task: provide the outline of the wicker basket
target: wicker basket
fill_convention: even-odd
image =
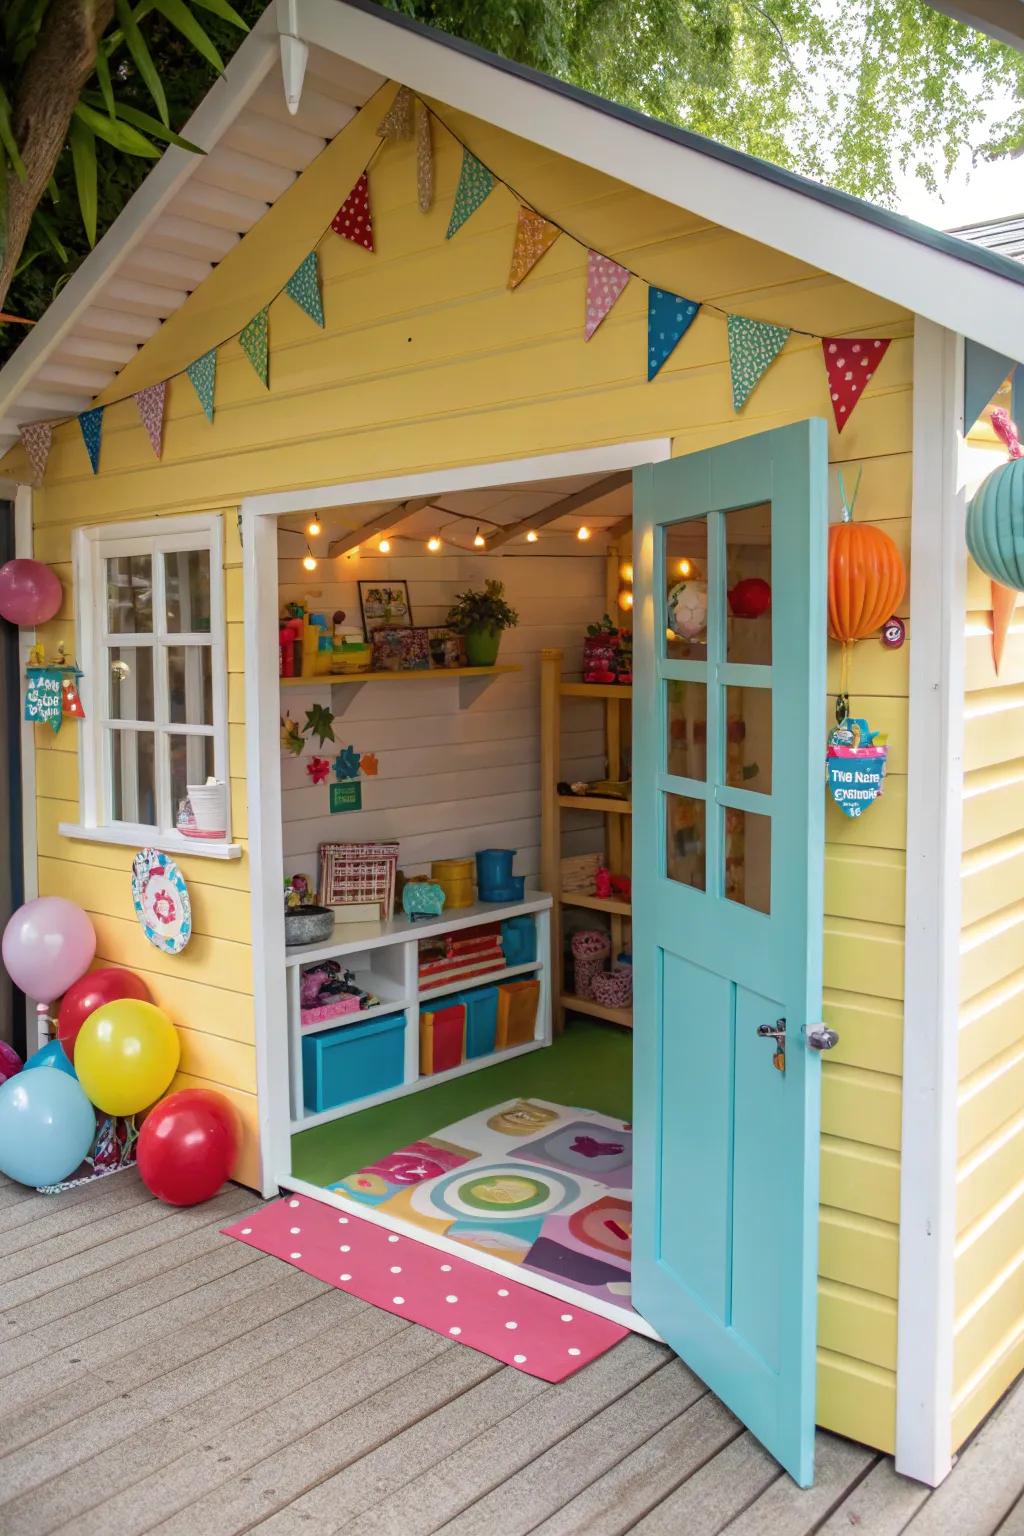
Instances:
[[[600,973],[592,978],[592,999],[606,1008],[627,1008],[631,1006],[632,998],[632,968],[624,966],[614,970]]]

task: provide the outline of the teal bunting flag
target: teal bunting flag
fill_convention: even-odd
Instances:
[[[325,323],[320,282],[317,251],[313,250],[306,257],[286,284],[286,292],[293,300],[322,329]]]
[[[700,307],[699,303],[651,285],[649,289],[648,310],[648,382],[656,376],[694,320]]]
[[[97,406],[79,415],[78,420],[81,432],[89,457],[93,473],[98,473],[103,415],[105,407]]]
[[[452,209],[446,238],[450,239],[485,200],[494,187],[495,179],[491,171],[468,150],[464,148],[460,177]]]
[[[212,423],[214,416],[214,400],[216,365],[216,348],[212,348],[188,366],[186,371],[208,420]]]
[[[241,331],[239,338],[242,348],[265,387],[269,387],[269,351],[268,306],[264,306]]]
[[[788,328],[731,314],[727,318],[729,355],[734,411],[739,412],[771,364],[783,348],[791,333]]]

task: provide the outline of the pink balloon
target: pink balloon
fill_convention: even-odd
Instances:
[[[10,1044],[0,1039],[0,1073],[9,1078],[22,1070],[22,1060]]]
[[[76,904],[61,897],[41,897],[25,904],[12,915],[4,931],[2,943],[3,960],[8,973],[16,985],[32,999],[50,1004],[83,975],[93,960],[97,937],[87,914]]]
[[[32,627],[46,622],[55,616],[63,603],[63,590],[60,580],[48,566],[32,559],[13,559],[0,566],[0,616],[21,627]]]

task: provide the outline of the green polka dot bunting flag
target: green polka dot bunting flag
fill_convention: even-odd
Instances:
[[[241,331],[239,338],[242,348],[265,387],[269,387],[269,347],[268,324],[268,306],[264,306]]]
[[[651,285],[648,297],[648,382],[656,376],[694,320],[700,307],[700,303]]]
[[[211,349],[188,365],[186,372],[194,388],[207,419],[212,423],[214,416],[214,401],[216,366],[216,347]]]
[[[739,412],[762,377],[784,346],[791,333],[788,328],[731,314],[727,318],[729,354],[734,412]]]
[[[309,253],[286,284],[286,292],[317,325],[323,328],[325,323],[320,283],[317,251],[313,250]]]
[[[446,238],[450,239],[483,202],[493,189],[495,182],[493,173],[468,150],[464,148],[460,177],[447,231]]]

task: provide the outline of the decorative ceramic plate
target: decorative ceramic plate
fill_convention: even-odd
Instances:
[[[167,953],[175,954],[183,950],[191,937],[192,925],[190,901],[185,880],[173,859],[160,850],[150,848],[139,851],[132,863],[132,896],[136,914],[147,938],[155,947]]]

